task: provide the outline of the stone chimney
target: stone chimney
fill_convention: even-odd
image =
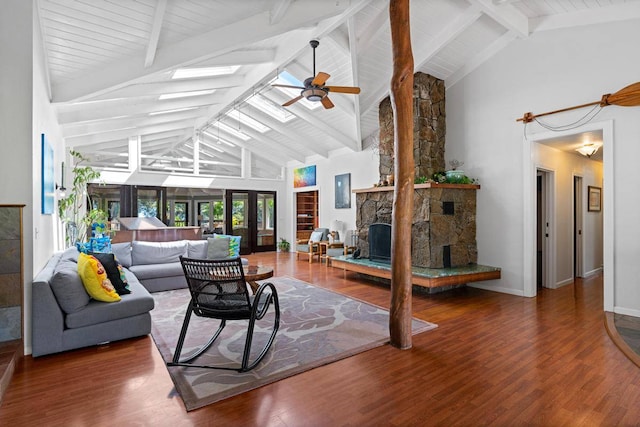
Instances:
[[[445,171],[445,162],[444,157],[446,128],[445,95],[444,81],[427,74],[419,72],[414,75],[414,143],[415,177],[423,176],[430,177],[436,172]],[[393,120],[393,113],[389,96],[380,103],[379,110],[380,135],[379,140],[379,150],[380,160],[379,171],[381,179],[385,180],[386,176],[394,173],[393,150],[394,133]]]

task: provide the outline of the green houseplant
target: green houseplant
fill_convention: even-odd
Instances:
[[[73,177],[73,183],[67,196],[58,200],[58,204],[59,216],[65,225],[66,229],[66,235],[65,239],[68,247],[76,242],[86,242],[89,237],[92,225],[95,223],[104,225],[99,226],[103,232],[106,230],[106,222],[108,218],[107,214],[103,211],[99,209],[88,209],[92,206],[87,189],[88,183],[100,179],[100,172],[95,170],[90,166],[83,165],[83,163],[89,160],[80,153],[70,149],[70,153],[74,160]]]
[[[280,238],[280,240],[277,245],[279,250],[282,252],[289,252],[290,248],[290,242],[283,238]]]

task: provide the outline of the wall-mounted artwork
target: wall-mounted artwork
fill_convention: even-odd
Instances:
[[[601,212],[601,187],[588,186],[588,212]]]
[[[351,199],[350,176],[350,172],[345,174],[337,175],[335,177],[335,209],[346,208],[351,208]]]
[[[54,206],[54,185],[54,152],[47,140],[45,134],[41,134],[41,164],[42,168],[41,183],[41,213],[44,214],[49,215],[53,214]]]
[[[293,184],[294,188],[297,188],[311,186],[316,186],[316,165],[301,168],[297,168],[293,170]]]

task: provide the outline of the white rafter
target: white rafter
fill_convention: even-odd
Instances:
[[[155,11],[154,15],[152,28],[150,36],[145,57],[145,62],[144,66],[148,67],[153,64],[160,35],[165,12],[167,3],[167,0],[158,0]]]

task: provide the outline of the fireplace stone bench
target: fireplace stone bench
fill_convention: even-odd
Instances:
[[[466,283],[479,281],[500,279],[501,275],[501,269],[497,267],[486,266],[477,264],[472,264],[460,267],[440,268],[412,267],[412,284],[423,287],[430,288],[434,288],[466,284]],[[384,279],[391,279],[391,266],[389,263],[374,261],[367,259],[355,259],[350,256],[343,256],[345,255],[332,258],[332,266],[336,268],[341,268],[346,271],[350,271]]]

